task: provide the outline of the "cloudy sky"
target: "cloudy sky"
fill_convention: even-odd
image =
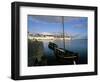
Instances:
[[[39,15],[41,16],[37,15],[28,15],[28,31],[32,33],[46,33],[51,34],[62,33],[63,31],[62,18],[61,16],[45,16]],[[71,17],[65,16],[63,17],[64,19],[64,30],[65,34],[68,34],[72,36],[79,36],[86,37],[87,35],[88,18],[86,17]]]

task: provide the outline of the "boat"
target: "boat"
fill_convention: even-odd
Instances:
[[[79,54],[65,49],[63,48],[59,48],[57,45],[57,44],[50,42],[49,41],[48,47],[53,50],[54,53],[58,62],[62,63],[71,64],[77,64],[77,63],[79,59]]]

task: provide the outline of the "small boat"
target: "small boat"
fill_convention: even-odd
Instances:
[[[70,51],[67,50],[62,48],[58,48],[57,44],[50,42],[49,43],[48,47],[53,50],[56,57],[57,61],[64,63],[66,62],[67,63],[72,64],[70,63],[75,64],[77,63],[79,58],[79,54],[74,52]]]

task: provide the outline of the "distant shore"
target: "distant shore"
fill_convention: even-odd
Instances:
[[[61,40],[65,39],[66,40],[71,40],[70,36],[69,38],[67,37],[68,38],[64,37],[66,38],[61,38],[49,37],[28,37],[28,39],[35,40],[59,40],[57,39]]]

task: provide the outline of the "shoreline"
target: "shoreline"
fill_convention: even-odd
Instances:
[[[48,37],[44,38],[40,37],[42,38],[38,37],[40,38],[34,37],[28,37],[28,39],[33,40],[65,40],[63,39],[67,40],[71,40],[71,38],[52,38]]]

